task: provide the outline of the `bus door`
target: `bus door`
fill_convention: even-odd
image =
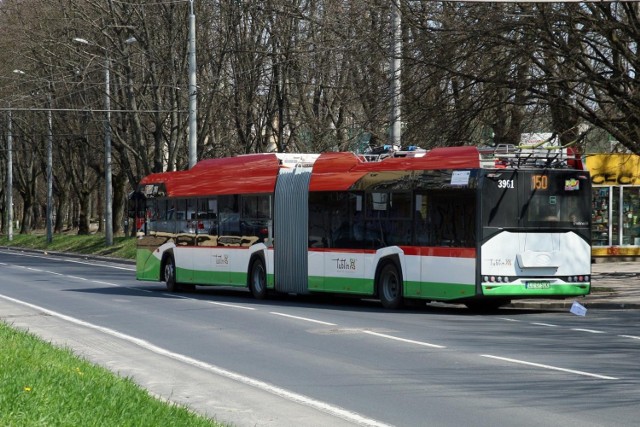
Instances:
[[[366,264],[372,262],[374,249],[380,240],[381,232],[378,221],[373,218],[365,219],[365,198],[363,192],[346,192],[342,193],[333,193],[328,202],[331,230],[329,242],[330,251],[324,252],[324,290],[344,293],[373,294],[373,281],[364,282],[365,271],[371,271],[373,267]]]

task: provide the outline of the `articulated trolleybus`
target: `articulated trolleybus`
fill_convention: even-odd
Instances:
[[[591,199],[590,177],[577,158],[568,158],[566,150],[500,148],[488,150],[467,146],[392,153],[383,159],[343,152],[331,152],[318,155],[268,153],[199,161],[191,170],[153,174],[142,179],[135,199],[144,203],[144,222],[138,233],[137,280],[164,281],[170,291],[209,285],[247,287],[257,299],[272,293],[309,294],[327,293],[379,299],[384,307],[396,309],[409,300],[436,301],[465,304],[471,308],[495,308],[519,298],[564,298],[589,294],[591,257],[590,245]]]

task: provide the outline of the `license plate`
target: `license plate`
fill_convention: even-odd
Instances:
[[[529,282],[525,282],[525,288],[528,289],[548,289],[551,287],[551,283],[547,281],[527,281]]]

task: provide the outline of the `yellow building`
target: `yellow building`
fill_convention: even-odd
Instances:
[[[596,154],[585,156],[586,163],[585,167],[590,171],[593,188],[592,209],[592,253],[595,258],[612,257],[640,257],[640,156],[631,154]]]

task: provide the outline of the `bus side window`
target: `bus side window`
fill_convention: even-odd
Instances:
[[[426,246],[430,244],[430,231],[428,216],[428,196],[425,194],[416,194],[415,199],[414,226],[415,244],[421,246]]]

